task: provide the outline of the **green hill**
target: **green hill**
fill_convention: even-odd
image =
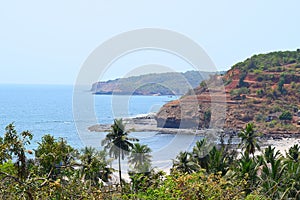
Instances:
[[[109,94],[132,95],[180,95],[185,94],[188,90],[198,86],[201,81],[208,79],[210,75],[214,75],[216,72],[204,72],[192,71],[188,71],[184,73],[174,72],[160,73],[156,73],[117,79],[104,82],[98,82],[93,84],[91,91],[95,94]]]

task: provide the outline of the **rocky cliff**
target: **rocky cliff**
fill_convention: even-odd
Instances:
[[[193,128],[197,129],[210,128],[222,128],[234,130],[238,130],[244,127],[246,123],[254,122],[260,131],[266,133],[300,133],[300,128],[298,124],[300,119],[297,114],[300,107],[300,50],[294,51],[274,52],[266,54],[256,55],[246,60],[235,65],[223,76],[217,75],[202,83],[192,91],[184,95],[181,99],[167,103],[160,110],[157,114],[156,119],[159,127],[174,128]]]

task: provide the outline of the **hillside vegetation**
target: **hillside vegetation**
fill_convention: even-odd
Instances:
[[[105,150],[100,151],[91,147],[86,147],[80,151],[69,145],[64,138],[55,138],[50,135],[44,135],[35,150],[27,149],[27,145],[33,140],[33,135],[29,131],[17,132],[13,124],[8,125],[4,134],[0,138],[0,199],[27,199],[31,200],[38,199],[44,200],[53,199],[113,199],[117,200],[130,199],[179,199],[186,200],[199,199],[250,200],[293,199],[298,200],[300,196],[300,146],[296,144],[287,150],[286,155],[282,154],[273,147],[269,146],[262,150],[254,124],[247,124],[238,136],[241,140],[239,144],[240,150],[236,150],[236,145],[232,145],[232,137],[228,139],[228,144],[224,143],[225,135],[221,134],[218,139],[222,142],[214,147],[205,139],[196,141],[191,151],[180,152],[173,161],[173,164],[169,175],[153,166],[151,150],[147,145],[137,143],[125,130],[121,120],[115,120],[111,130],[101,142]],[[113,159],[123,160],[122,165],[128,161],[130,168],[128,172],[130,183],[121,179],[121,162],[119,162],[119,170],[111,168]],[[113,143],[118,142],[122,149],[128,153],[122,155]],[[122,183],[117,182],[114,172],[118,172]]]
[[[190,89],[195,87],[199,85],[199,83],[205,79],[208,79],[210,75],[214,75],[216,72],[204,72],[192,71],[188,71],[184,73],[174,72],[156,73],[117,79],[104,82],[98,82],[93,84],[91,91],[96,94],[109,94],[132,95],[179,95],[184,94]]]
[[[213,89],[209,90],[204,82],[198,87],[193,90],[197,97],[196,100],[192,101],[193,92],[188,93],[179,101],[166,104],[160,111],[157,116],[158,124],[166,127],[170,126],[177,127],[183,121],[194,121],[194,123],[189,123],[187,128],[195,127],[199,128],[212,127],[218,126],[217,121],[225,120],[225,127],[231,129],[241,129],[246,123],[255,122],[258,126],[260,131],[267,133],[300,133],[299,128],[300,113],[298,113],[300,106],[300,50],[295,51],[281,51],[264,54],[255,55],[235,65],[223,76],[216,76],[211,78],[208,82],[212,82],[216,80],[223,80]],[[225,86],[225,98],[224,102],[218,102],[221,104],[226,104],[226,115],[224,119],[219,119],[220,116],[211,116],[207,117],[214,108],[211,108],[210,100],[214,97],[222,96],[221,86]],[[184,106],[187,109],[182,109],[185,104],[196,104],[200,109],[189,109],[190,106]]]

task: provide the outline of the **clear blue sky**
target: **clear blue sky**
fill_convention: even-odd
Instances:
[[[180,1],[174,0],[155,0],[147,1],[143,0],[117,1],[94,0],[86,1],[68,0],[60,1],[56,0],[48,1],[32,0],[20,1],[11,0],[0,2],[0,83],[49,84],[73,84],[76,78],[81,66],[89,54],[104,41],[117,34],[139,28],[163,28],[173,30],[188,36],[202,46],[215,63],[219,70],[224,70],[236,63],[256,53],[267,52],[275,50],[292,50],[300,48],[300,28],[299,24],[300,14],[300,1],[296,0],[277,1],[271,0],[254,0],[250,1],[232,0],[225,1],[207,0]],[[117,67],[107,74],[105,78],[115,78],[123,73],[120,67]],[[120,60],[122,66],[136,65],[134,57],[130,60],[125,58],[122,64]],[[164,64],[172,65],[176,62],[170,58],[169,64],[167,59]],[[155,63],[162,61],[158,58]]]

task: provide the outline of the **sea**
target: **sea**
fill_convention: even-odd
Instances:
[[[64,138],[72,146],[80,150],[86,146],[91,146],[102,150],[101,141],[107,133],[88,132],[88,127],[94,125],[96,122],[102,124],[111,124],[115,118],[135,117],[141,115],[157,112],[166,102],[180,98],[177,96],[129,96],[107,95],[94,95],[88,90],[82,92],[83,95],[87,95],[93,99],[93,112],[97,119],[76,119],[73,106],[74,102],[74,90],[73,86],[52,85],[0,85],[0,135],[3,136],[5,132],[5,128],[8,124],[13,123],[19,133],[28,129],[34,136],[28,149],[36,149],[44,134],[50,134],[57,138]],[[175,134],[164,134],[157,132],[135,132],[130,134],[131,137],[138,138],[140,143],[148,145],[152,149],[152,153],[157,165],[166,161],[169,165],[171,160],[175,158],[180,151],[191,150],[197,140],[203,139],[200,136]]]

